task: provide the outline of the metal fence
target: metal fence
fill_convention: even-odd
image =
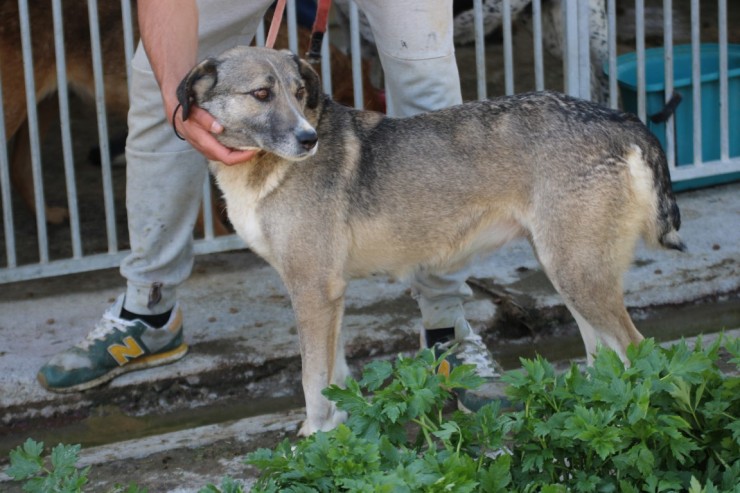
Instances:
[[[557,89],[587,99],[600,99],[594,92],[594,78],[604,77],[606,102],[611,107],[632,105],[642,121],[651,122],[650,100],[657,94],[661,104],[670,102],[676,88],[677,50],[688,50],[690,63],[682,105],[691,109],[688,137],[676,131],[689,123],[676,124],[677,112],[653,127],[663,140],[675,184],[740,172],[740,125],[734,112],[740,103],[740,66],[730,50],[740,40],[730,39],[729,22],[740,18],[739,12],[728,12],[727,0],[708,1],[688,0],[673,4],[672,0],[558,0],[557,16],[548,22],[547,13],[555,0],[523,2],[515,0],[473,0],[472,45],[458,48],[458,58],[468,56],[471,63],[461,63],[461,77],[473,82],[466,98],[481,98],[523,90]],[[122,172],[111,161],[103,56],[101,47],[108,33],[99,29],[97,0],[87,0],[94,89],[94,102],[100,161],[95,191],[87,180],[81,190],[80,173],[90,171],[76,147],[89,143],[87,137],[74,136],[65,56],[76,47],[65,46],[63,0],[51,0],[59,121],[59,134],[54,152],[47,151],[43,143],[51,137],[39,132],[39,102],[29,97],[25,108],[35,213],[29,212],[11,183],[11,167],[15,161],[20,135],[6,131],[6,120],[11,99],[18,95],[0,93],[4,111],[0,113],[0,193],[3,225],[0,240],[5,259],[0,259],[0,283],[116,267],[126,254],[125,213],[121,191]],[[0,80],[8,79],[8,71],[22,71],[25,94],[37,94],[34,72],[33,35],[36,20],[27,0],[18,0],[17,19],[2,19],[3,25],[18,22],[20,42],[8,48],[19,51],[20,66],[3,63]],[[335,37],[353,55],[351,67],[355,106],[363,107],[360,16],[355,4],[349,3],[349,35]],[[203,231],[195,241],[196,255],[245,247],[236,235],[216,236],[211,216],[205,213]],[[120,1],[124,59],[131,60],[136,38],[130,0]],[[62,225],[49,225],[44,206],[50,191],[62,190],[69,219]],[[289,0],[287,11],[290,50],[298,52],[295,0]],[[322,74],[325,92],[332,94],[329,36],[325,38]],[[633,56],[635,72],[632,85],[621,80],[622,60]],[[605,42],[605,60],[594,57],[594,29],[601,29]],[[693,146],[690,162],[681,162],[677,144],[689,139]],[[708,42],[716,46],[716,67],[701,59]],[[708,159],[701,150],[708,139],[717,140],[717,155]],[[656,48],[647,48],[650,43],[660,50],[660,73],[648,70]],[[501,4],[501,22],[489,18],[493,1]],[[707,68],[715,73],[710,83],[716,85],[709,97],[705,91]],[[61,161],[62,170],[51,183],[44,176]],[[204,204],[211,202],[211,182],[204,176]],[[548,39],[547,22],[555,25],[556,39]],[[81,195],[93,193],[97,201],[83,204]],[[529,30],[516,27],[519,17],[526,17]],[[604,12],[603,23],[594,22],[594,12]],[[563,62],[553,62],[552,49],[559,51]],[[256,44],[264,44],[264,28],[258,32]],[[657,76],[664,82],[657,92],[652,81]],[[98,220],[84,221],[82,216],[96,212]],[[526,67],[522,65],[521,49],[528,51]],[[709,26],[702,16],[710,3]],[[688,20],[677,26],[678,12]],[[499,23],[498,36],[489,33]],[[623,36],[628,23],[632,34]],[[342,31],[332,28],[332,36]],[[714,119],[707,128],[705,120]]]

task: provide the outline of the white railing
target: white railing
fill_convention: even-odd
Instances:
[[[55,158],[63,163],[69,235],[69,254],[50,253],[50,239],[44,207],[45,201],[42,158],[36,101],[30,98],[26,105],[30,142],[30,160],[35,198],[35,234],[14,222],[14,207],[21,207],[11,184],[10,155],[3,110],[0,114],[0,204],[3,209],[0,248],[5,250],[4,262],[0,257],[0,283],[116,267],[128,252],[122,247],[117,234],[117,220],[111,158],[109,151],[108,128],[101,48],[101,33],[98,27],[98,4],[96,0],[88,0],[95,102],[101,162],[104,226],[93,234],[105,238],[105,247],[87,251],[81,225],[76,172],[80,168],[74,159],[74,137],[71,130],[63,29],[62,0],[52,0],[52,7],[61,135],[61,155]],[[680,162],[676,143],[687,138],[677,134],[676,116],[671,116],[654,131],[662,133],[673,180],[678,186],[694,180],[740,172],[740,151],[735,146],[740,139],[740,109],[740,68],[729,50],[727,0],[716,0],[717,14],[716,39],[702,39],[700,1],[690,0],[690,91],[678,107],[690,107],[693,131],[689,139],[693,146],[690,162]],[[542,18],[547,2],[531,0],[533,89],[560,89],[577,97],[592,98],[592,71],[598,69],[589,46],[591,0],[562,0],[562,86],[547,88]],[[636,75],[634,83],[635,111],[643,121],[650,122],[649,96],[653,96],[646,61],[653,53],[646,46],[645,0],[624,0],[618,5],[634,7]],[[615,108],[628,102],[620,76],[622,58],[618,52],[617,0],[600,0],[606,17],[608,59],[603,61],[608,77],[608,104]],[[475,94],[479,99],[490,97],[487,78],[490,73],[483,18],[487,0],[474,0],[474,47]],[[674,47],[673,1],[663,0],[663,33],[662,54],[664,87],[658,93],[667,104],[676,89],[673,78],[679,47]],[[502,37],[503,65],[494,70],[504,71],[501,92],[511,95],[515,90],[517,62],[511,0],[499,0],[503,8]],[[31,27],[34,21],[29,10],[29,0],[18,0],[21,45],[17,48],[22,53],[25,94],[35,94]],[[718,44],[717,108],[703,106],[702,42]],[[203,234],[195,243],[195,254],[201,254],[244,248],[242,241],[234,235],[215,237],[211,214],[204,214]],[[131,60],[134,49],[134,31],[130,0],[121,0],[125,60]],[[351,53],[360,54],[360,12],[350,3],[350,34],[346,44]],[[355,107],[362,107],[363,101],[360,55],[351,57]],[[295,1],[290,0],[287,11],[290,50],[297,51]],[[325,92],[332,93],[328,48],[329,36],[325,37],[322,71]],[[702,130],[702,119],[716,112],[718,135],[706,135]],[[708,139],[717,139],[718,155],[708,160],[702,155],[702,145]],[[204,182],[204,202],[211,203],[211,189],[207,178]],[[257,44],[264,44],[264,28],[257,33]]]

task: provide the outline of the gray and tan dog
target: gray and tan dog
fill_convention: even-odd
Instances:
[[[627,346],[642,339],[623,305],[622,280],[639,236],[653,245],[682,250],[679,212],[672,193],[665,157],[657,140],[635,117],[556,93],[534,93],[470,103],[402,120],[341,106],[320,93],[318,77],[311,67],[290,53],[256,48],[238,47],[200,63],[185,78],[177,91],[186,119],[194,104],[212,113],[226,128],[219,138],[227,147],[262,149],[254,160],[232,167],[214,161],[210,165],[225,196],[229,217],[240,236],[278,271],[289,291],[299,329],[307,416],[301,434],[334,428],[344,417],[320,393],[329,384],[343,382],[348,373],[340,337],[345,289],[350,278],[381,272],[405,278],[418,270],[445,272],[458,269],[479,254],[494,250],[515,237],[528,237],[544,269],[576,319],[589,356],[599,343],[615,349],[624,359]]]

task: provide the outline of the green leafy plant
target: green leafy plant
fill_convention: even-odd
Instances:
[[[395,362],[377,361],[367,365],[359,382],[349,378],[345,389],[333,385],[323,393],[350,416],[345,425],[292,443],[286,439],[273,450],[263,448],[247,455],[247,462],[262,471],[252,491],[261,492],[566,492],[638,492],[687,491],[691,493],[740,492],[740,338],[729,338],[704,347],[700,342],[692,349],[682,342],[664,350],[649,339],[629,350],[627,367],[614,352],[602,348],[590,368],[582,369],[574,365],[560,374],[544,358],[521,359],[521,369],[504,374],[510,399],[522,405],[516,412],[502,412],[495,402],[470,415],[448,409],[454,390],[473,388],[482,382],[467,365],[455,369],[447,376],[435,372],[440,362],[428,349],[411,358],[399,356]],[[10,453],[11,464],[5,473],[23,484],[24,491],[74,493],[83,491],[90,468],[77,469],[80,446],[58,445],[44,458],[44,444],[30,440]],[[207,485],[200,493],[244,493],[244,484],[226,477],[219,486]],[[116,486],[110,492],[143,493],[139,486]],[[719,361],[723,359],[727,374],[720,370]]]
[[[253,491],[266,492],[364,491],[545,492],[645,491],[737,492],[740,481],[740,378],[722,374],[717,364],[722,343],[691,349],[683,342],[665,350],[649,340],[629,350],[627,368],[613,351],[601,349],[595,357],[593,366],[583,370],[574,365],[564,373],[556,373],[552,365],[542,358],[522,359],[522,369],[505,374],[510,399],[523,405],[517,412],[501,413],[494,403],[473,414],[442,412],[454,389],[472,387],[478,383],[471,366],[456,368],[447,378],[434,372],[439,363],[428,350],[413,358],[399,357],[394,365],[381,361],[369,364],[359,382],[349,379],[344,389],[332,385],[324,394],[350,415],[346,424],[330,432],[316,434],[293,444],[285,440],[274,450],[262,449],[248,455],[247,462],[263,472]],[[736,374],[740,360],[740,345],[737,338],[724,341]]]
[[[464,366],[454,369],[449,376],[441,376],[432,370],[439,364],[428,349],[414,358],[399,357],[394,366],[382,360],[371,363],[366,367],[360,382],[348,379],[346,388],[330,387],[323,393],[349,414],[347,423],[330,432],[315,434],[294,444],[286,440],[274,450],[261,449],[249,455],[246,461],[264,472],[252,491],[287,491],[291,492],[326,491],[388,492],[393,491],[449,491],[460,492],[477,491],[481,482],[505,484],[510,457],[505,455],[489,460],[485,454],[493,454],[503,445],[503,431],[495,417],[497,412],[496,407],[488,407],[480,413],[468,415],[455,412],[455,419],[447,419],[443,412],[453,389],[471,388],[482,383],[473,373],[473,368]]]
[[[79,459],[80,445],[66,445],[60,444],[53,448],[48,457],[43,456],[44,443],[35,441],[29,438],[24,444],[9,453],[11,465],[5,472],[11,479],[24,482],[23,491],[31,493],[79,493],[83,491],[83,487],[88,481],[89,466],[83,469],[77,469],[77,463]],[[146,493],[134,484],[127,486],[116,485],[108,492],[113,493]]]
[[[210,484],[203,488],[199,490],[199,493],[244,493],[242,483],[229,477],[225,477],[219,486],[217,486]]]
[[[80,449],[79,445],[70,446],[61,444],[53,448],[48,461],[43,457],[44,443],[28,439],[22,446],[10,452],[11,466],[5,471],[8,476],[19,481],[25,481],[23,491],[45,493],[52,492],[69,493],[80,492],[87,481],[88,468],[78,470],[76,466]]]
[[[508,417],[512,439],[516,444],[514,456],[518,466],[512,470],[516,482],[529,484],[558,481],[577,491],[667,491],[688,490],[693,481],[707,486],[710,491],[735,491],[740,477],[740,450],[737,418],[740,405],[740,380],[736,377],[725,377],[716,365],[720,347],[719,342],[707,348],[699,345],[692,350],[683,342],[665,350],[656,346],[653,340],[648,340],[628,351],[630,366],[626,368],[613,351],[601,350],[590,367],[583,372],[574,366],[563,374],[557,375],[551,365],[540,358],[522,362],[523,370],[507,375],[510,396],[524,403],[524,410]],[[736,338],[726,344],[737,365],[738,344]]]

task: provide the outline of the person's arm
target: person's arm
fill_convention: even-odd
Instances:
[[[195,0],[138,0],[138,18],[141,38],[155,76],[161,90],[166,117],[171,120],[177,104],[176,90],[181,80],[195,64],[198,51],[198,9]],[[182,120],[182,112],[178,110],[174,122],[178,131],[191,145],[209,159],[221,161],[227,164],[234,164],[250,160],[256,151],[237,151],[221,145],[212,134],[218,133],[223,130],[220,124],[205,110],[195,107],[186,122]]]

